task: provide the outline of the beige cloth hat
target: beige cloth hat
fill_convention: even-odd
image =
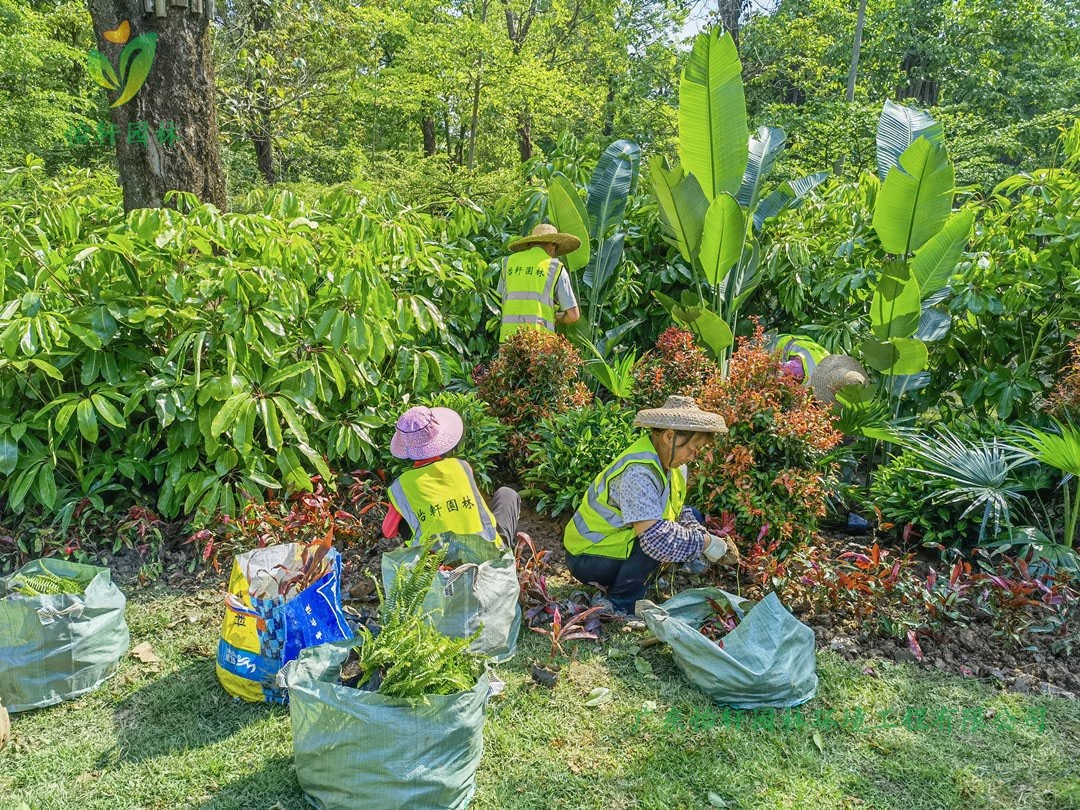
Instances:
[[[811,377],[811,386],[815,396],[824,403],[830,405],[836,403],[836,390],[849,385],[868,385],[871,381],[864,368],[852,357],[840,354],[832,354],[824,358],[815,368]]]
[[[693,397],[673,395],[668,397],[662,407],[654,409],[644,409],[638,412],[633,423],[633,427],[644,427],[714,433],[727,433],[726,423],[721,415],[700,409]]]
[[[546,223],[542,223],[535,226],[529,236],[516,239],[509,244],[508,249],[512,252],[517,252],[542,243],[554,243],[557,247],[556,256],[563,256],[580,248],[581,242],[579,238],[571,234],[559,232],[555,226]]]

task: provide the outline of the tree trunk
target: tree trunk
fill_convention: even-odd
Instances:
[[[739,50],[739,24],[743,8],[743,4],[742,0],[718,0],[718,15],[725,31],[730,33],[737,51]]]
[[[268,184],[274,185],[277,180],[273,156],[273,149],[269,126],[269,114],[261,114],[260,119],[262,123],[259,129],[248,133],[254,147],[258,169]]]
[[[425,156],[430,157],[434,156],[436,152],[436,147],[435,124],[432,115],[424,114],[421,120],[421,127],[423,139],[423,147]]]
[[[605,139],[609,139],[613,136],[615,111],[614,103],[615,99],[615,84],[614,77],[609,75],[607,78],[607,89],[606,101],[604,109],[604,121],[602,134]]]
[[[155,55],[144,84],[130,100],[110,110],[125,209],[163,206],[166,192],[176,190],[193,193],[202,201],[224,209],[226,202],[216,110],[210,22],[207,14],[194,14],[188,8],[167,7],[167,16],[163,18],[145,12],[144,0],[87,0],[98,49],[114,67],[118,67],[122,46],[104,39],[103,32],[117,29],[125,19],[130,23],[132,38],[151,31],[157,34]],[[107,91],[111,102],[119,97],[121,91]],[[116,73],[123,84],[125,72],[121,67]]]
[[[849,103],[853,102],[861,46],[861,42],[866,12],[867,0],[860,0],[853,43],[853,49],[847,81],[846,98]]]
[[[256,99],[254,109],[255,128],[248,135],[254,147],[258,169],[268,184],[272,185],[276,183],[272,138],[273,132],[270,105],[265,82],[260,82],[255,88],[251,88]],[[269,31],[273,28],[273,8],[268,0],[262,0],[252,4],[252,30],[257,34]]]
[[[533,147],[531,139],[531,118],[525,110],[518,114],[518,126],[517,131],[519,142],[519,149],[520,159],[522,163],[530,160],[533,155]]]

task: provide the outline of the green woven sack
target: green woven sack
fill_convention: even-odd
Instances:
[[[119,660],[126,654],[129,643],[129,632],[125,617],[126,598],[111,580],[109,569],[59,560],[50,559],[32,561],[0,582],[0,673],[0,699],[11,713],[44,707],[80,696],[96,688],[115,673]],[[27,596],[11,592],[11,583],[19,575],[34,577],[49,574],[88,583],[82,592]]]

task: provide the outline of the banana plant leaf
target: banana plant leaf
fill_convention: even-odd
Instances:
[[[734,338],[728,325],[715,313],[699,304],[680,303],[657,291],[652,291],[655,297],[676,322],[687,328],[703,341],[714,356],[718,357],[723,350],[733,344]]]
[[[892,338],[907,338],[914,334],[919,325],[921,313],[919,287],[907,263],[901,259],[885,262],[872,299],[870,313],[871,327],[876,338],[883,341]]]
[[[868,366],[884,374],[915,374],[925,369],[928,358],[927,346],[921,341],[909,338],[891,338],[887,341],[865,341],[859,347]]]
[[[606,331],[603,336],[598,342],[596,346],[601,357],[606,359],[610,349],[618,345],[619,340],[627,333],[645,321],[643,318],[636,318],[620,324]]]
[[[903,256],[921,247],[940,230],[951,213],[954,183],[954,173],[944,148],[920,137],[900,157],[900,165],[891,169],[878,194],[873,219],[873,226],[887,252]]]
[[[691,174],[686,174],[681,167],[670,167],[666,160],[655,154],[649,164],[649,177],[653,192],[658,202],[662,220],[671,233],[675,245],[686,262],[696,267],[703,230],[704,222],[709,203],[697,179]]]
[[[898,104],[890,100],[885,102],[879,121],[876,138],[878,175],[883,182],[887,177],[890,169],[899,165],[900,157],[916,139],[922,137],[935,144],[943,145],[943,128],[928,113]]]
[[[685,171],[697,177],[709,200],[724,192],[734,195],[739,191],[747,164],[749,136],[741,66],[736,48],[729,33],[721,34],[719,26],[698,35],[681,77],[678,114],[679,156]]]
[[[911,263],[912,270],[918,282],[921,296],[925,298],[943,288],[956,267],[969,236],[974,220],[974,213],[969,210],[956,212],[945,222],[944,226],[921,247],[915,253]]]
[[[943,339],[948,333],[951,327],[951,317],[946,313],[923,304],[918,328],[912,337],[924,341],[931,341]]]
[[[756,290],[760,283],[761,277],[759,272],[761,254],[759,242],[755,239],[748,248],[750,255],[739,264],[733,267],[723,279],[719,286],[719,299],[727,305],[738,306]]]
[[[756,133],[748,138],[748,160],[739,191],[736,197],[739,205],[748,210],[752,209],[758,200],[762,185],[771,171],[776,159],[785,147],[786,133],[781,127],[761,126]]]
[[[738,260],[742,252],[745,229],[745,217],[742,209],[734,197],[726,193],[722,193],[715,197],[709,206],[705,217],[699,254],[699,260],[705,276],[711,285],[717,285]]]
[[[617,232],[611,237],[600,242],[592,266],[583,273],[583,280],[586,286],[601,293],[616,276],[616,271],[623,254],[625,236],[625,232]]]
[[[794,208],[798,206],[810,191],[814,189],[830,176],[831,172],[824,171],[785,182],[770,194],[755,207],[753,214],[754,229],[760,229],[765,222],[774,217],[787,208]]]
[[[931,382],[931,375],[925,371],[912,374],[901,374],[884,377],[884,385],[893,396],[901,396],[905,393],[913,393],[926,387]]]
[[[588,264],[591,249],[588,225],[588,214],[585,206],[569,178],[557,172],[548,183],[548,201],[547,210],[553,224],[561,231],[578,237],[581,241],[580,247],[564,257],[564,261],[571,270],[576,272]]]
[[[629,140],[618,140],[609,145],[601,155],[590,180],[586,207],[591,224],[590,236],[594,242],[602,239],[610,227],[622,219],[628,199],[638,175],[640,163],[640,148]]]

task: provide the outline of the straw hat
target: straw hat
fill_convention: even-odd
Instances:
[[[673,395],[667,398],[662,407],[654,409],[645,409],[638,412],[633,423],[633,427],[643,427],[714,433],[727,433],[726,422],[721,415],[700,409],[692,397]]]
[[[830,405],[836,403],[836,390],[849,385],[868,385],[870,380],[864,368],[852,357],[840,354],[832,354],[824,358],[816,367],[811,377],[811,385],[815,396],[824,403]]]
[[[519,238],[511,242],[508,247],[511,252],[524,250],[532,246],[550,242],[557,246],[556,256],[561,256],[577,250],[581,244],[580,238],[570,234],[559,232],[555,226],[546,223],[542,223],[535,226],[529,236]]]
[[[463,420],[457,412],[449,408],[416,406],[405,411],[397,420],[395,433],[390,444],[391,454],[400,459],[423,460],[443,455],[453,449],[459,442],[463,434]]]

